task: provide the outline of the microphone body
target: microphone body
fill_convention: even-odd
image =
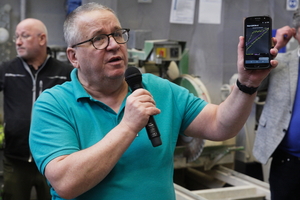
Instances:
[[[140,71],[135,67],[130,67],[126,70],[125,75],[125,79],[127,83],[132,90],[133,91],[140,88],[143,88],[142,81],[142,75]],[[153,116],[150,116],[147,124],[145,127],[149,138],[151,142],[153,147],[156,147],[162,144],[161,138],[160,137],[160,133],[157,126]]]

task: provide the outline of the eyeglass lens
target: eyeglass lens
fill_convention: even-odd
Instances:
[[[109,36],[102,34],[104,35],[99,35],[94,37],[93,40],[93,44],[95,48],[99,49],[103,49],[107,47],[108,45],[109,40]],[[128,38],[128,34],[127,30],[122,30],[124,29],[120,30],[119,30],[111,34],[113,38],[114,38],[117,43],[122,44],[127,42]]]
[[[14,36],[13,38],[13,42],[16,42],[19,38],[23,41],[28,39],[30,36],[31,35],[21,35],[17,36]]]

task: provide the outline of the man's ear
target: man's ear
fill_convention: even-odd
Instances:
[[[68,47],[66,51],[67,56],[72,65],[76,68],[79,68],[79,66],[76,54],[76,50],[74,48]]]
[[[44,46],[47,42],[46,35],[45,33],[41,33],[39,37],[40,38],[39,43],[40,41],[40,45]]]

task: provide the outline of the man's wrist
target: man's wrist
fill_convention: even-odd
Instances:
[[[240,91],[241,91],[247,94],[251,95],[255,93],[258,89],[258,87],[249,87],[245,85],[242,85],[237,78],[236,84]]]

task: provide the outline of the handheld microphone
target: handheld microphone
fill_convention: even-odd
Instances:
[[[143,88],[142,81],[142,76],[140,71],[135,67],[128,67],[125,73],[125,79],[127,83],[132,90],[133,91],[140,88]],[[160,139],[160,134],[153,116],[151,116],[150,115],[149,120],[145,128],[146,128],[148,136],[151,142],[153,147],[156,147],[162,144],[161,137]]]

